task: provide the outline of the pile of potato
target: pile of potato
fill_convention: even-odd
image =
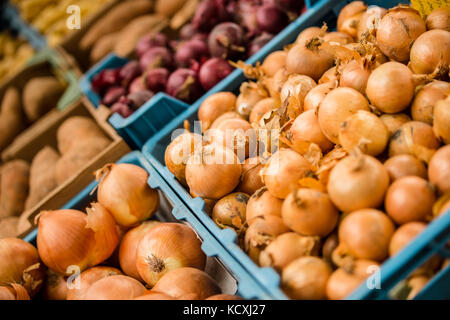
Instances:
[[[0,33],[0,84],[2,80],[12,75],[23,67],[27,60],[33,55],[34,51],[32,47],[27,43],[23,40],[12,35],[9,32],[5,31]]]

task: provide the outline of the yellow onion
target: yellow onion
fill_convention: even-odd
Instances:
[[[308,76],[302,75],[291,75],[284,84],[281,89],[280,95],[281,103],[285,103],[288,102],[288,114],[292,119],[295,118],[303,111],[304,99],[306,95],[310,90],[316,86],[316,84],[314,80]]]
[[[273,196],[268,191],[266,186],[259,189],[254,193],[252,195],[248,201],[246,211],[246,219],[249,226],[259,219],[263,219],[268,216],[272,215],[276,216],[281,217],[281,210],[283,201]]]
[[[387,128],[383,122],[377,116],[370,112],[362,110],[358,110],[355,114],[351,115],[342,122],[339,134],[339,141],[340,143],[346,151],[351,152],[355,148],[359,148],[363,153],[376,156],[383,152],[387,145],[389,137],[389,133]]]
[[[324,240],[323,245],[321,251],[321,255],[326,262],[330,264],[334,268],[335,266],[332,260],[332,255],[333,251],[337,248],[339,243],[337,231],[336,230],[333,232]]]
[[[358,26],[361,18],[363,14],[367,9],[367,5],[362,1],[353,1],[345,6],[340,12],[337,21],[337,27],[338,31],[348,33],[351,37],[356,38],[357,36]]]
[[[140,276],[148,285],[153,286],[167,273],[172,270],[183,267],[191,267],[201,269],[205,268],[206,257],[201,248],[201,242],[197,237],[196,233],[189,227],[185,225],[177,223],[161,223],[146,232],[138,244],[136,259],[136,265]]]
[[[0,285],[0,300],[30,300],[30,297],[27,291],[22,285],[15,283],[6,283]]]
[[[412,44],[420,35],[426,31],[426,26],[418,11],[408,6],[399,6],[388,10],[380,22],[377,30],[376,39],[379,47],[384,54],[391,59],[401,62],[405,62],[409,59],[410,49]],[[400,79],[397,80],[401,83]]]
[[[323,84],[328,82],[332,82],[334,86],[335,87],[336,87],[336,83],[339,79],[339,73],[336,67],[333,67],[324,72],[318,81],[318,84]]]
[[[317,257],[308,256],[306,257],[301,257],[293,261],[284,268],[282,272],[281,286],[288,296],[293,299],[302,300],[309,300],[326,299],[326,285],[332,272],[331,267],[323,260]]]
[[[206,131],[218,117],[227,112],[234,110],[236,102],[236,97],[233,93],[229,92],[220,92],[211,95],[203,101],[199,108],[198,113],[198,117],[201,122],[202,126],[202,131]]]
[[[131,300],[137,297],[142,295],[146,289],[140,282],[133,278],[127,276],[121,275],[111,275],[111,276],[103,278],[97,281],[90,286],[87,290],[82,300]]]
[[[235,111],[242,116],[246,118],[249,116],[251,111],[256,104],[258,102],[263,99],[268,97],[268,93],[258,84],[254,82],[244,82],[240,88],[240,93],[237,98],[235,106]]]
[[[231,112],[227,112],[218,117],[212,124],[210,128],[211,129],[217,128],[223,121],[230,119],[243,119],[243,117],[236,112],[234,111],[229,111]]]
[[[88,269],[84,271],[70,282],[70,284],[68,280],[67,300],[84,300],[87,290],[96,282],[104,278],[116,275],[122,275],[122,272],[116,268],[104,266],[97,266]]]
[[[389,248],[389,255],[392,256],[394,255],[407,245],[418,235],[427,227],[427,224],[422,222],[409,222],[399,227],[394,233],[390,241]]]
[[[240,179],[240,183],[237,188],[237,192],[238,191],[251,195],[264,186],[261,176],[261,172],[264,167],[264,164],[261,158],[259,156],[255,157],[249,158],[245,160],[242,166],[242,174]]]
[[[159,202],[158,192],[150,188],[147,182],[148,174],[144,169],[138,166],[131,164],[121,163],[123,164],[108,164],[96,172],[97,180],[100,180],[98,187],[97,194],[98,202],[106,208],[111,214],[119,225],[126,227],[132,226],[151,217],[155,213],[158,208]]]
[[[448,125],[450,122],[450,97],[448,97],[444,100],[440,100],[435,104],[434,113],[433,130],[436,136],[442,140],[445,144],[450,144],[450,126]]]
[[[149,230],[156,226],[161,222],[152,220],[153,221],[146,221],[134,228],[128,231],[124,236],[120,244],[119,251],[119,258],[120,266],[124,273],[129,276],[135,278],[136,280],[143,281],[138,272],[136,265],[136,255],[139,242],[142,238],[147,232]]]
[[[309,110],[302,113],[295,119],[290,128],[288,134],[289,139],[292,144],[291,148],[298,152],[303,146],[305,142],[311,142],[317,144],[323,152],[327,152],[333,147],[333,143],[327,139],[327,137],[323,134],[319,124],[318,118],[314,110]]]
[[[397,62],[388,62],[378,67],[371,73],[367,82],[366,93],[371,103],[380,110],[385,113],[397,113],[402,111],[408,107],[413,97],[415,87],[413,75],[409,68],[402,64]]]
[[[185,132],[174,139],[167,147],[165,153],[165,163],[168,169],[182,184],[186,185],[185,170],[187,161],[192,154],[197,148],[201,147],[203,143],[200,135],[188,132]]]
[[[348,34],[343,32],[330,32],[326,34],[323,37],[324,42],[334,42],[339,44],[344,45],[351,43],[354,41],[352,37]]]
[[[389,176],[387,171],[383,165],[375,158],[367,155],[360,154],[356,155],[350,155],[338,162],[336,166],[331,171],[327,186],[328,193],[332,201],[341,211],[348,212],[366,208],[378,208],[383,202],[385,193],[389,185]]]
[[[332,82],[326,82],[318,85],[310,90],[307,94],[304,99],[304,111],[312,110],[316,111],[318,108],[320,104],[327,94],[336,87],[336,84]]]
[[[224,228],[231,228],[239,235],[245,232],[246,226],[246,210],[247,204],[249,197],[247,194],[240,192],[235,192],[237,193],[232,193],[218,200],[213,209],[211,218],[219,227]]]
[[[405,123],[411,121],[411,118],[406,114],[402,113],[399,113],[395,114],[384,114],[380,116],[380,118],[386,126],[387,127],[389,132],[389,136],[391,136]]]
[[[429,163],[428,170],[428,174],[430,182],[436,186],[441,193],[450,193],[450,146],[448,145],[441,148],[434,154]]]
[[[381,7],[375,6],[370,6],[362,15],[358,25],[357,35],[357,39],[360,40],[362,37],[363,33],[368,31],[374,28],[377,29],[380,21],[382,17],[386,14],[387,10]]]
[[[427,17],[425,22],[428,30],[439,29],[443,30],[450,31],[450,7],[440,7],[442,8],[437,8],[432,11]]]
[[[280,102],[278,99],[272,98],[266,98],[261,100],[253,107],[253,108],[249,116],[249,122],[252,124],[259,124],[260,121],[263,116],[272,110],[276,109],[280,107]]]
[[[46,278],[42,294],[44,299],[49,300],[66,300],[68,288],[67,283],[65,277],[55,272],[50,269],[47,270]]]
[[[39,255],[46,266],[59,273],[68,276],[72,274],[71,266],[77,266],[81,272],[88,268],[96,265],[104,261],[111,256],[119,241],[118,234],[114,220],[107,210],[100,203],[92,203],[91,208],[87,208],[87,214],[76,210],[66,210],[44,211],[40,213],[38,226],[37,245]]]
[[[309,40],[313,38],[321,36],[323,32],[321,28],[313,26],[314,27],[309,27],[303,30],[298,36],[295,42],[297,44],[302,45],[304,46],[308,40]]]
[[[201,300],[221,293],[221,290],[215,280],[211,278],[208,274],[198,269],[186,267],[181,267],[165,274],[158,282],[153,289],[153,291],[163,293],[178,299],[188,295],[196,295],[197,299]]]
[[[369,111],[368,101],[361,93],[354,89],[350,88],[336,88],[326,95],[319,107],[318,114],[319,125],[324,135],[331,141],[336,144],[339,142],[339,131],[343,121],[356,112],[356,111],[361,110]]]
[[[212,199],[219,199],[234,190],[239,183],[242,171],[240,162],[235,153],[229,149],[219,145],[212,144],[204,147],[202,151],[194,154],[189,158],[186,168],[186,178],[189,188],[199,196],[203,198]]]
[[[45,269],[39,258],[38,252],[34,246],[21,239],[13,238],[4,238],[0,240],[0,284],[7,283],[14,283],[22,285],[28,292],[32,298],[39,290],[42,286],[45,275]]]
[[[331,201],[328,195],[325,193],[311,189],[301,188],[289,194],[289,195],[285,200],[282,207],[282,216],[283,220],[288,227],[294,231],[303,235],[324,237],[330,233],[335,227],[338,221],[339,216],[338,211]]]
[[[285,67],[287,53],[284,51],[279,50],[281,51],[275,51],[270,54],[265,58],[263,64],[262,62],[261,68],[265,75],[269,77],[273,77],[276,73],[280,69]]]
[[[384,164],[390,176],[392,182],[402,177],[407,176],[417,176],[426,179],[427,177],[427,170],[423,162],[411,155],[403,154],[404,155],[399,155],[389,158]]]
[[[301,155],[290,149],[281,149],[272,155],[262,172],[262,178],[269,192],[275,197],[282,199],[286,198],[289,193],[298,185],[298,181],[303,178],[308,174],[311,173],[311,164]]]
[[[281,90],[282,87],[287,80],[289,76],[290,73],[285,69],[287,68],[280,68],[273,77],[265,77],[261,80],[269,92],[270,96],[273,98],[278,98],[280,94]]]
[[[363,94],[365,94],[368,79],[372,71],[373,63],[365,61],[364,60],[360,61],[352,60],[344,65],[340,71],[339,85],[342,87],[349,87],[357,90]]]
[[[260,253],[259,260],[260,267],[272,267],[279,272],[291,262],[298,258],[303,256],[318,255],[320,242],[318,237],[303,236],[293,232],[288,232],[278,236]]]
[[[447,74],[450,63],[450,32],[448,31],[436,29],[437,30],[431,30],[424,33],[417,38],[411,48],[410,57],[410,66],[413,72],[417,74],[431,74],[438,66],[442,66]]]

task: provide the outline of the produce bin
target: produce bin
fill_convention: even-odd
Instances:
[[[179,198],[150,164],[148,163],[140,152],[134,151],[121,158],[117,163],[129,163],[141,166],[149,173],[148,184],[159,191],[161,203],[160,208],[156,214],[157,220],[173,222],[180,221],[191,226],[202,240],[202,249],[208,258],[205,271],[211,275],[218,282],[224,293],[231,294],[236,294],[246,299],[270,299],[270,296],[256,281],[220,244],[209,232],[205,226],[188,210]],[[98,184],[94,181],[85,188],[71,200],[62,207],[64,209],[73,209],[84,210],[92,201],[96,201],[96,193],[91,194]],[[34,229],[24,240],[35,243],[38,229]]]
[[[238,245],[236,233],[228,229],[221,229],[213,222],[204,209],[205,203],[201,198],[192,198],[189,193],[178,181],[165,165],[164,154],[167,146],[172,140],[172,134],[175,130],[183,128],[186,118],[190,123],[192,128],[194,128],[193,122],[198,119],[197,112],[204,99],[214,93],[222,91],[236,91],[246,78],[241,70],[236,70],[232,74],[168,124],[145,143],[142,150],[144,155],[183,201],[197,216],[230,253],[270,292],[275,299],[283,299],[287,298],[280,288],[280,277],[272,268],[259,268]],[[413,269],[442,247],[450,237],[450,215],[448,211],[444,216],[430,224],[424,233],[416,239],[401,254],[388,260],[381,269],[382,279],[381,290],[369,290],[363,285],[349,299],[368,299],[380,296],[387,297],[389,289],[396,283],[403,279]],[[246,62],[254,64],[258,61],[262,62],[267,55],[273,51],[281,49],[286,45],[294,42],[300,31],[311,26],[321,26],[324,21],[331,30],[335,29],[337,17],[341,9],[351,1],[337,1],[323,0],[313,4],[312,8],[290,25],[261,50]],[[442,297],[444,285],[448,288],[448,268],[436,276],[428,285],[419,297],[423,299],[437,290]],[[377,1],[364,1],[369,5],[379,5],[387,8],[398,5],[399,1]],[[438,281],[439,277],[447,281]]]

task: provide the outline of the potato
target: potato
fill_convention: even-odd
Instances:
[[[97,137],[106,138],[102,131],[92,119],[87,117],[78,116],[74,116],[64,121],[58,129],[57,134],[57,139],[58,149],[61,154],[65,154],[71,149],[72,145],[76,144],[84,140]]]
[[[96,137],[89,137],[91,138],[84,139],[78,143],[72,146],[69,151],[63,154],[61,158],[57,161],[55,171],[56,169],[56,178],[58,185],[63,183],[74,175],[86,165],[89,161],[93,159],[103,151],[111,142],[106,138]]]
[[[6,148],[14,139],[20,132],[24,130],[26,126],[26,122],[22,110],[21,100],[19,91],[14,87],[9,87],[6,91],[3,97],[0,108],[0,151]]]
[[[18,235],[18,227],[19,217],[8,217],[4,218],[0,218],[0,239],[4,238],[15,237]]]
[[[34,157],[30,167],[29,190],[29,194],[25,204],[25,208],[26,210],[31,208],[44,198],[53,190],[57,187],[57,183],[55,173],[56,164],[60,157],[58,153],[53,148],[46,146],[40,151]]]
[[[122,30],[117,38],[117,41],[114,48],[114,52],[119,56],[125,57],[131,53],[132,53],[137,43],[141,37],[147,34],[152,32],[152,30],[159,26],[165,21],[164,17],[159,15],[151,14],[149,15],[145,15],[137,18],[132,21]]]
[[[0,210],[0,218],[19,215],[23,212],[26,198],[27,198],[29,186],[29,173],[30,169],[28,163],[22,160],[14,160],[7,163],[2,166],[1,181]]]
[[[119,32],[115,32],[103,36],[96,42],[92,49],[90,53],[90,60],[92,64],[95,64],[104,58],[108,53],[112,52],[116,43]]]
[[[149,0],[136,0],[134,1],[127,1],[119,4],[113,8],[101,18],[93,25],[91,27],[82,38],[80,42],[80,48],[83,50],[90,50],[95,43],[101,37],[108,34],[122,30],[130,21],[139,16],[148,13],[150,13],[153,7],[153,1]]]
[[[170,17],[176,13],[176,12],[182,8],[185,3],[186,0],[157,0],[155,6],[155,12],[159,14],[163,15],[166,17]]]
[[[24,87],[23,98],[24,110],[29,121],[33,122],[37,120],[46,113],[56,106],[59,99],[63,93],[64,87],[54,76],[47,76],[45,77],[36,77],[29,80]]]

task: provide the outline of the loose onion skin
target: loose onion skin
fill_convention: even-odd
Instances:
[[[287,54],[285,51],[275,51],[267,56],[261,66],[262,69],[265,74],[269,77],[273,77],[279,69],[286,67],[285,66]]]
[[[289,228],[302,235],[324,237],[330,233],[335,227],[339,217],[338,212],[327,194],[315,190],[302,188],[292,192],[288,196],[285,200],[282,207],[282,216],[283,220]]]
[[[420,35],[426,31],[425,23],[418,12],[410,7],[400,6],[388,10],[381,20],[377,30],[376,39],[379,47],[386,56],[394,60],[401,62],[406,62],[409,57],[411,45]]]
[[[382,261],[387,257],[389,244],[391,238],[395,229],[394,225],[387,215],[378,210],[372,209],[362,209],[350,213],[343,219],[338,229],[339,241],[339,245],[336,252],[346,253],[357,259],[365,259],[377,261]]]
[[[263,219],[268,216],[272,215],[276,216],[281,217],[281,210],[283,201],[273,196],[268,191],[266,187],[261,187],[263,188],[257,190],[250,198],[247,204],[246,213],[247,223],[250,227],[257,219]]]
[[[280,272],[291,262],[298,258],[303,256],[318,255],[319,243],[319,238],[317,237],[302,236],[294,232],[289,232],[280,235],[274,240],[260,253],[259,260],[259,265],[263,267],[272,267],[279,272]]]
[[[243,117],[247,119],[251,112],[253,108],[259,101],[268,97],[267,92],[255,83],[253,82],[244,82],[240,88],[240,93],[237,98],[235,106],[235,111]]]
[[[336,87],[336,84],[331,82],[325,82],[327,83],[322,83],[313,88],[309,91],[305,97],[304,102],[304,111],[312,110],[316,111],[318,108],[320,104],[327,94]]]
[[[380,116],[380,118],[386,126],[388,129],[390,137],[391,136],[405,123],[411,121],[411,119],[407,114],[401,113],[397,113],[399,114],[384,114]]]
[[[377,159],[367,155],[351,155],[341,160],[332,170],[330,174],[327,186],[328,193],[332,201],[341,211],[348,212],[366,208],[378,208],[383,202],[384,196],[389,185],[389,176],[387,170]]]
[[[438,101],[435,106],[434,113],[433,130],[436,136],[440,138],[445,144],[450,144],[450,126],[447,124],[450,123],[450,98],[448,97],[444,100]]]
[[[0,300],[30,300],[30,297],[26,289],[22,286],[18,284],[14,283],[6,283],[1,285],[0,286]]]
[[[450,144],[439,149],[432,157],[428,167],[428,173],[429,179],[432,184],[436,186],[440,193],[444,194],[450,192]]]
[[[327,42],[334,42],[339,44],[344,45],[351,43],[354,41],[352,37],[348,34],[343,32],[330,32],[326,34],[325,34],[323,38],[324,41]]]
[[[198,299],[202,300],[221,293],[221,290],[215,281],[206,273],[195,268],[183,267],[171,271],[164,275],[158,282],[153,289],[153,291],[160,292],[176,298],[180,298],[188,294],[197,294]]]
[[[339,132],[342,122],[351,115],[360,110],[370,111],[367,100],[361,93],[354,89],[350,88],[336,88],[327,94],[320,105],[318,112],[318,119],[320,127],[324,135],[331,141],[336,144],[339,143]]]
[[[83,300],[131,300],[137,297],[142,295],[146,289],[140,282],[133,278],[127,276],[121,275],[111,275],[113,276],[106,277],[99,280],[90,286],[83,298]]]
[[[394,255],[407,245],[419,234],[427,227],[426,223],[420,222],[409,222],[399,227],[394,233],[391,239],[389,246],[389,255],[392,256]]]
[[[416,121],[421,121],[431,125],[433,125],[433,118],[434,106],[438,101],[446,98],[448,92],[450,92],[450,83],[442,81],[433,81],[420,89],[416,95],[414,99],[411,107],[411,111],[412,119]]]
[[[238,191],[251,195],[264,186],[261,176],[261,172],[264,167],[262,160],[258,155],[257,157],[249,158],[245,160],[242,166],[242,170],[241,181],[237,188]]]
[[[239,235],[245,232],[246,218],[246,209],[249,198],[247,194],[240,192],[235,192],[237,193],[232,193],[220,199],[215,205],[213,209],[211,218],[216,224],[222,228],[231,228]]]
[[[303,111],[304,99],[306,95],[310,90],[316,86],[316,82],[310,77],[305,75],[291,75],[283,85],[281,89],[280,96],[281,103],[288,102],[288,114],[291,119],[295,118]]]
[[[119,251],[119,256],[120,266],[123,271],[126,275],[134,278],[139,281],[143,281],[138,272],[136,265],[136,255],[139,242],[144,235],[150,230],[156,226],[161,222],[157,221],[147,221],[134,228],[128,231],[123,238],[120,244]]]
[[[206,257],[201,248],[201,242],[191,228],[185,225],[177,223],[161,223],[148,231],[139,242],[136,255],[136,266],[140,276],[148,285],[153,286],[166,274],[172,270],[183,267],[191,267],[201,269],[205,268]]]
[[[22,285],[28,292],[32,298],[42,286],[45,275],[45,268],[39,258],[38,252],[34,246],[18,238],[4,238],[0,240],[0,283],[14,283]]]
[[[344,7],[340,12],[337,21],[337,27],[338,31],[347,33],[349,35],[354,38],[358,37],[357,36],[358,26],[361,18],[363,14],[367,9],[367,5],[362,1],[353,1]]]
[[[371,103],[380,110],[385,113],[397,113],[402,111],[408,107],[413,97],[415,87],[413,79],[413,75],[409,68],[402,64],[397,62],[387,62],[375,69],[371,74],[367,82],[366,93]]]
[[[395,181],[388,189],[385,200],[385,207],[388,214],[397,224],[403,224],[414,221],[423,221],[432,214],[432,206],[436,199],[434,190],[430,184],[424,179],[414,176],[406,176]]]
[[[438,29],[445,30],[450,32],[450,8],[448,7],[441,7],[443,8],[438,8],[433,10],[427,17],[425,22],[428,30]]]
[[[259,124],[260,121],[263,116],[268,112],[274,109],[276,109],[280,107],[280,103],[278,99],[272,98],[266,98],[257,102],[254,107],[253,107],[249,116],[249,122],[252,124]]]
[[[427,170],[423,162],[414,157],[410,155],[400,155],[389,158],[384,164],[389,174],[390,178],[392,182],[396,180],[405,176],[417,176],[426,179],[427,177]]]
[[[272,155],[262,172],[262,178],[269,192],[275,197],[282,199],[286,198],[292,189],[296,187],[299,180],[307,175],[311,170],[311,165],[303,156],[290,149],[281,149]]]
[[[187,162],[186,171],[186,178],[189,188],[199,196],[203,198],[212,199],[219,199],[232,191],[239,183],[242,170],[239,160],[233,151],[222,146],[218,145],[205,146],[201,155],[202,159],[199,160],[197,154],[192,155]]]
[[[283,289],[290,298],[300,300],[311,300],[326,299],[326,285],[332,271],[329,265],[321,259],[317,257],[301,257],[291,262],[287,267],[283,268],[281,283]]]
[[[339,133],[339,142],[347,152],[350,152],[356,148],[360,148],[363,153],[376,156],[382,153],[386,147],[388,142],[389,136],[388,128],[385,125],[377,116],[370,112],[362,110],[358,110],[356,113],[348,117],[341,125]]]
[[[202,124],[202,132],[206,131],[219,116],[227,112],[234,110],[236,102],[236,97],[233,93],[229,92],[220,92],[210,96],[203,101],[198,111],[198,117]]]
[[[158,191],[150,188],[147,182],[148,174],[144,169],[138,166],[130,164],[123,163],[121,164],[108,164],[103,168],[96,172],[97,180],[101,180],[98,185],[97,196],[98,202],[104,206],[111,214],[119,225],[126,227],[132,226],[151,217],[157,210],[159,203]]]
[[[374,27],[377,28],[379,23],[379,20],[386,14],[387,10],[381,7],[375,6],[371,6],[363,13],[360,20],[358,25],[357,38],[359,41],[362,37],[363,33],[368,31],[369,30]]]
[[[326,152],[330,150],[333,146],[332,142],[328,140],[326,136],[322,133],[316,113],[314,110],[309,110],[300,114],[294,121],[289,131],[289,138],[292,144],[292,149],[299,151],[302,147],[304,142],[311,142],[317,144],[321,148],[322,152]],[[299,144],[302,146],[297,146]]]
[[[323,84],[328,82],[332,82],[334,85],[339,79],[339,75],[336,67],[333,67],[329,69],[324,73],[323,73],[321,77],[318,81],[318,84]],[[336,88],[336,85],[335,86]]]
[[[440,64],[448,67],[450,63],[450,32],[448,31],[436,29],[437,30],[431,30],[424,33],[417,38],[411,48],[410,57],[410,66],[414,73],[419,74],[431,74]]]
[[[374,269],[379,268],[379,263],[369,260],[364,260],[363,259],[354,261],[353,265],[347,270],[344,268],[340,268],[334,271],[330,277],[328,281],[326,290],[328,299],[335,300],[340,300],[344,299],[350,295],[355,289],[361,285],[366,278],[374,272],[373,268]]]
[[[122,275],[122,272],[116,268],[103,266],[98,266],[89,269],[83,272],[78,276],[80,278],[74,280],[73,286],[68,288],[67,293],[67,300],[83,300],[85,296],[87,291],[93,284],[101,279],[112,276],[118,275]],[[75,287],[78,282],[79,287]]]

